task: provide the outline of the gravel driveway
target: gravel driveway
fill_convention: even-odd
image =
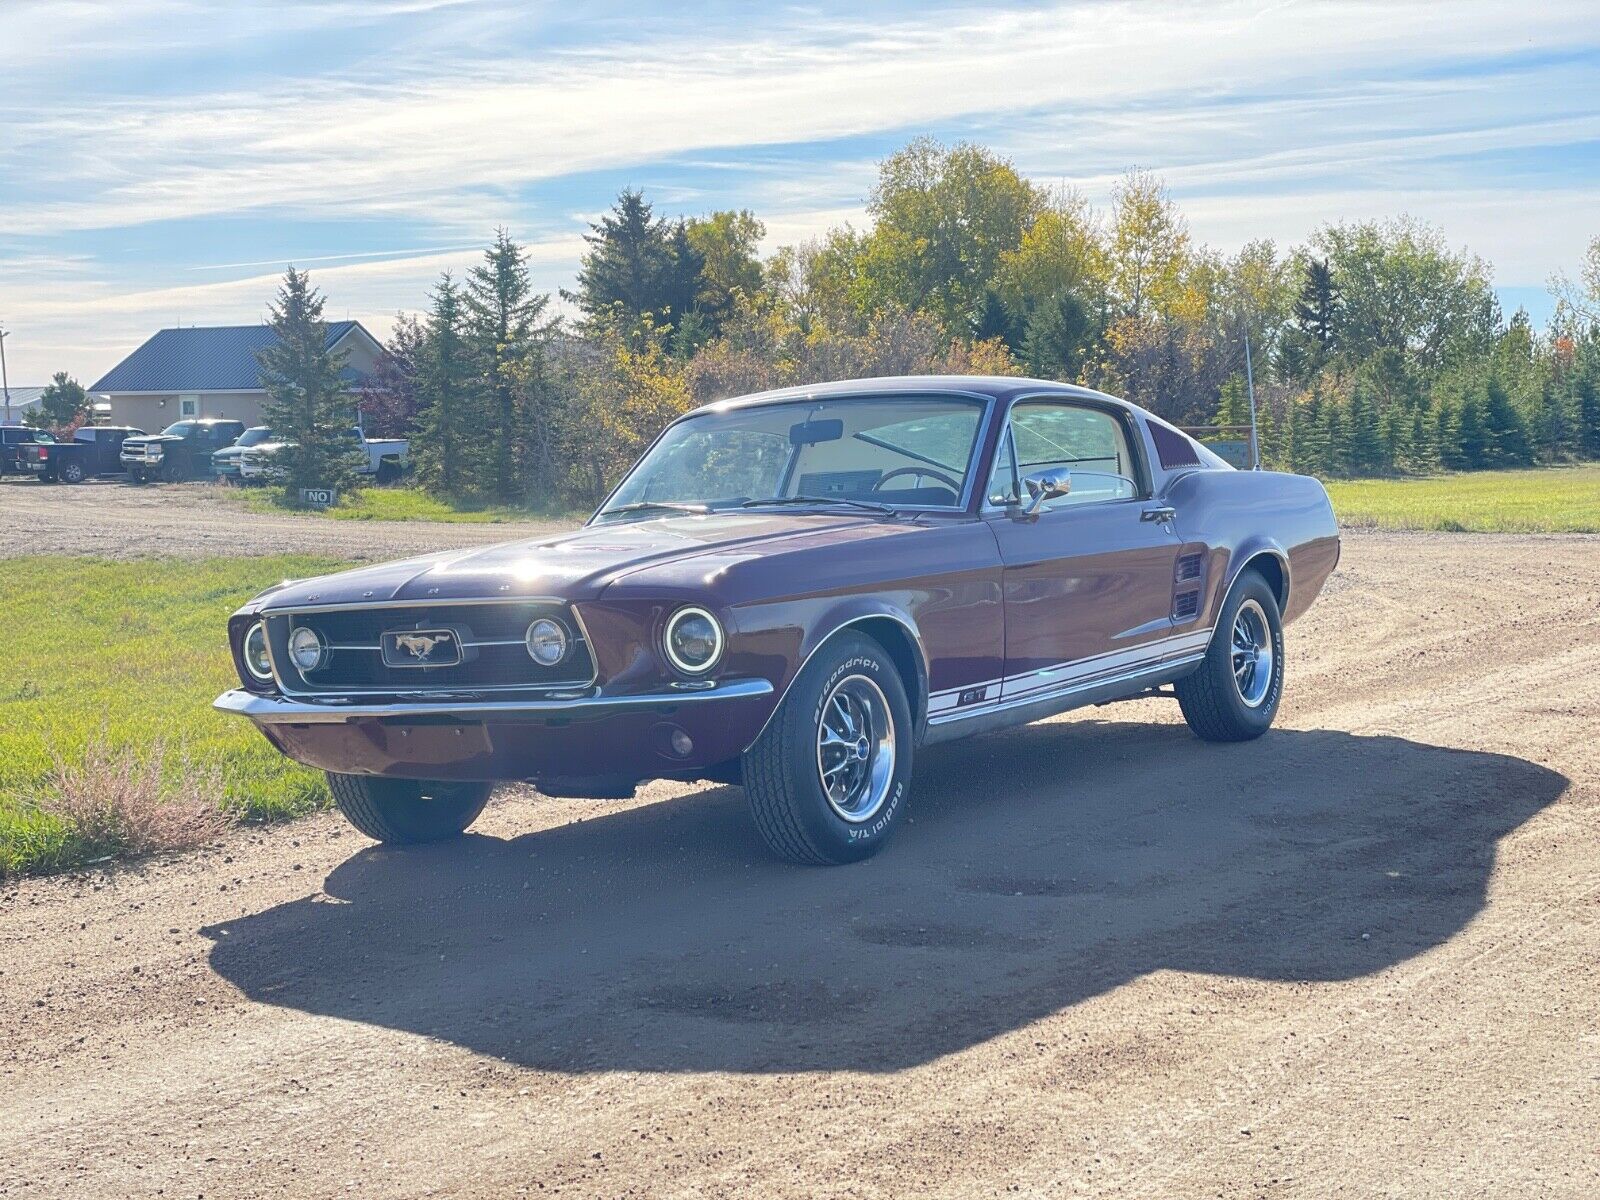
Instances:
[[[510,788],[461,843],[409,852],[376,848],[331,816],[230,836],[217,850],[97,874],[13,883],[0,903],[0,1196],[512,1196],[755,1197],[1595,1197],[1600,1186],[1600,540],[1370,535],[1352,538],[1326,598],[1288,633],[1288,686],[1279,728],[1249,745],[1207,746],[1185,732],[1170,701],[1118,705],[921,754],[909,826],[880,860],[834,871],[783,867],[762,854],[734,789],[655,785],[633,803],[558,801]],[[240,521],[249,549],[301,548],[295,537],[424,539],[422,530]],[[62,503],[89,506],[109,489],[61,490]]]
[[[6,553],[77,554],[116,558],[152,556],[207,557],[220,555],[317,554],[352,560],[379,560],[548,533],[570,526],[551,522],[468,524],[336,520],[312,515],[267,514],[250,511],[222,485],[204,483],[138,486],[118,481],[96,481],[76,486],[46,485],[30,480],[8,478],[0,483],[0,529],[5,530]]]

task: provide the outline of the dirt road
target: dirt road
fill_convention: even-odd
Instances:
[[[1120,705],[924,754],[912,823],[880,860],[842,871],[786,868],[764,857],[731,789],[656,788],[634,805],[601,805],[508,795],[460,845],[406,853],[378,850],[330,816],[233,839],[216,851],[104,875],[13,884],[0,904],[0,1195],[33,1197],[270,1196],[984,1197],[989,1196],[1596,1196],[1600,1177],[1600,539],[1353,536],[1326,599],[1289,633],[1288,699],[1277,730],[1249,746],[1207,746],[1190,738],[1167,701]]]
[[[565,526],[549,523],[461,524],[339,520],[307,515],[250,512],[223,485],[204,483],[139,487],[119,481],[98,481],[76,486],[53,486],[12,478],[0,484],[0,523],[9,553],[90,555],[115,558],[170,556],[190,558],[244,554],[315,554],[356,561],[387,560],[407,555],[549,533]]]

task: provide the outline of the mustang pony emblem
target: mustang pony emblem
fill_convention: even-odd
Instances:
[[[400,634],[394,637],[395,645],[420,660],[428,658],[436,645],[451,641],[451,635],[447,633],[433,635],[417,633],[419,634]]]

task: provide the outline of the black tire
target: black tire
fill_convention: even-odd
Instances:
[[[129,482],[134,485],[143,485],[146,481],[146,477],[143,470],[130,468],[127,473]]]
[[[446,782],[372,777],[325,772],[329,787],[341,812],[358,831],[380,842],[405,845],[435,842],[460,836],[480,814],[494,788],[491,782]]]
[[[188,463],[181,459],[168,459],[160,469],[160,479],[167,483],[180,483],[188,480],[190,473],[188,467]]]
[[[69,484],[77,484],[83,482],[86,474],[81,463],[70,462],[60,466],[58,474],[60,481]]]
[[[380,460],[375,476],[377,484],[382,485],[392,484],[400,477],[401,469],[399,463],[388,459]]]
[[[811,657],[756,743],[743,755],[743,782],[754,821],[765,842],[778,856],[797,864],[836,865],[862,860],[880,851],[900,824],[911,781],[914,731],[905,687],[890,657],[875,639],[848,631],[833,638]],[[855,711],[870,757],[858,761],[866,783],[862,811],[847,819],[824,790],[820,764],[824,752],[819,746],[825,706],[842,688],[847,701],[854,691],[868,699]],[[882,718],[887,716],[890,745],[888,756],[880,739]]]
[[[1241,574],[1224,602],[1210,645],[1200,668],[1174,685],[1185,720],[1197,737],[1214,742],[1239,742],[1262,736],[1272,724],[1282,696],[1284,660],[1284,645],[1280,612],[1274,590],[1260,574],[1250,569]],[[1235,645],[1236,632],[1243,629],[1244,640],[1259,644],[1253,671],[1246,657]],[[1270,645],[1271,658],[1263,676],[1259,648]],[[1246,683],[1235,669],[1241,664]]]

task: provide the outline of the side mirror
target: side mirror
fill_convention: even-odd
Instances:
[[[1071,489],[1071,472],[1064,467],[1025,477],[1023,484],[1028,494],[1027,502],[1019,506],[1021,516],[1028,518],[1036,518],[1040,508],[1045,501],[1068,495]]]

